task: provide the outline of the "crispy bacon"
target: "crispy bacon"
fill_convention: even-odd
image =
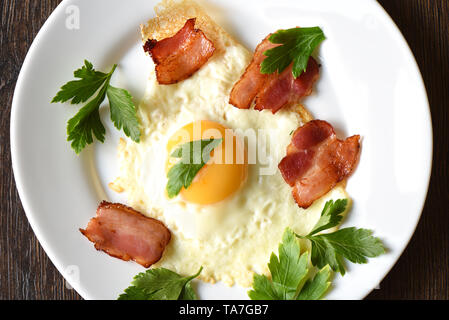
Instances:
[[[276,73],[272,74],[260,74],[260,68],[261,64],[266,57],[264,52],[279,45],[271,43],[268,39],[270,34],[257,46],[252,60],[245,72],[240,79],[234,86],[231,92],[229,103],[240,109],[248,109],[255,99],[255,109],[260,111],[266,109],[268,109],[275,113],[283,107],[299,102],[302,98],[311,94],[314,84],[319,76],[319,66],[313,57],[309,59],[307,68],[305,72],[295,79],[292,73],[292,64],[280,74]]]
[[[188,78],[203,66],[213,54],[215,50],[214,44],[207,38],[201,30],[194,28],[195,24],[195,18],[188,19],[183,28],[178,31],[174,36],[159,41],[152,39],[148,39],[144,46],[144,50],[150,54],[156,66],[156,74],[159,84],[173,84]]]
[[[90,220],[86,229],[80,229],[81,233],[94,243],[97,250],[101,250],[112,256],[126,261],[133,260],[147,268],[156,262],[159,261],[167,244],[169,243],[171,236],[170,232],[162,222],[145,216],[129,207],[120,204],[103,201],[98,207],[96,216]]]
[[[263,54],[266,51],[279,45],[271,43],[268,39],[271,35],[270,34],[257,46],[251,62],[247,67],[244,73],[238,82],[234,86],[231,91],[229,103],[240,109],[249,109],[254,99],[263,86],[269,75],[263,74],[260,73],[260,65],[265,58]]]
[[[329,123],[319,120],[314,120],[297,129],[293,135],[291,144],[287,147],[287,155],[280,161],[279,168],[284,179],[289,185],[293,187],[293,196],[298,205],[303,208],[307,208],[317,199],[329,192],[336,184],[349,176],[354,170],[359,157],[360,149],[360,135],[355,135],[344,140],[337,139],[334,129]]]
[[[292,72],[292,64],[279,75],[273,75],[266,80],[262,89],[258,94],[255,101],[255,109],[260,111],[261,110],[267,109],[271,110],[273,114],[285,106],[299,102],[302,98],[311,94],[313,87],[319,76],[319,67],[315,59],[311,57],[308,62],[306,72],[302,73],[298,78],[294,79]]]

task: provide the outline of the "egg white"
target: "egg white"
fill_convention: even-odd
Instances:
[[[301,234],[307,234],[317,221],[325,202],[330,199],[347,198],[343,187],[339,186],[306,210],[300,209],[295,203],[291,195],[291,187],[287,185],[276,166],[284,156],[291,137],[290,133],[303,124],[300,115],[292,110],[282,110],[274,115],[270,111],[240,110],[228,104],[230,90],[251,60],[251,53],[238,44],[227,47],[224,53],[213,56],[211,60],[190,78],[175,85],[158,85],[154,71],[150,75],[145,96],[138,109],[138,116],[143,129],[140,143],[122,139],[118,149],[120,171],[111,188],[127,192],[129,205],[147,215],[162,220],[172,233],[172,239],[162,258],[154,267],[163,266],[184,275],[195,274],[201,265],[205,268],[199,278],[209,282],[222,281],[229,285],[237,283],[245,287],[250,287],[254,273],[268,273],[267,264],[271,252],[276,252],[286,226]],[[166,197],[165,190],[167,182],[165,167],[168,156],[166,146],[168,139],[183,126],[198,120],[212,120],[232,129],[239,129],[243,132],[248,129],[261,130],[265,132],[266,143],[259,143],[256,149],[267,155],[266,159],[260,159],[254,164],[249,164],[248,179],[237,192],[227,199],[215,204],[204,206],[187,203],[180,197],[170,200]],[[260,174],[270,168],[273,174],[265,175]],[[248,150],[254,148],[254,142],[248,141]]]

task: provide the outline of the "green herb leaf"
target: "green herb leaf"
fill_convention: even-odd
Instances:
[[[74,77],[82,80],[77,80],[71,81],[65,84],[53,99],[51,103],[61,102],[65,102],[71,100],[71,104],[76,104],[81,103],[86,101],[93,95],[97,92],[97,91],[103,84],[111,75],[113,71],[108,74],[101,72],[95,71],[92,65],[88,60],[84,60],[85,65],[79,69],[74,72]]]
[[[203,268],[201,267],[197,274],[187,277],[182,277],[174,272],[164,268],[151,269],[139,274],[135,276],[131,286],[125,289],[124,293],[119,296],[118,300],[196,300],[197,297],[190,284],[190,282],[200,274]]]
[[[98,94],[93,98],[83,107],[79,111],[73,118],[68,121],[67,129],[68,141],[71,141],[71,146],[78,155],[88,144],[93,143],[93,135],[101,142],[104,142],[105,136],[105,129],[100,119],[99,109],[107,94],[110,104],[111,118],[116,128],[119,129],[123,128],[124,134],[136,142],[140,142],[140,131],[135,107],[132,101],[132,98],[128,91],[110,86],[109,83],[117,65],[114,65],[110,72],[106,74],[95,70],[90,62],[86,60],[84,66],[74,72],[74,76],[80,80],[71,81],[64,85],[51,102],[65,102],[71,100],[72,104],[85,102],[90,98],[98,91]]]
[[[311,241],[311,260],[313,265],[322,268],[328,265],[335,271],[340,272],[343,276],[345,273],[344,258],[354,263],[367,263],[367,257],[376,257],[385,252],[385,250],[380,240],[372,236],[372,231],[365,229],[345,228],[332,233],[318,234],[317,233],[331,228],[336,226],[340,223],[342,218],[341,214],[345,211],[348,203],[347,199],[340,199],[335,201],[331,200],[326,203],[323,209],[319,220],[311,232],[306,236],[295,235],[302,239],[307,239]]]
[[[168,180],[166,188],[169,198],[172,198],[178,195],[182,188],[188,188],[191,184],[194,178],[205,164],[209,161],[211,152],[222,142],[222,139],[208,139],[204,140],[199,140],[186,143],[174,151],[170,156],[177,158],[181,158],[181,160],[170,169],[167,174]]]
[[[133,286],[131,286],[124,290],[124,293],[119,296],[117,300],[149,300],[148,297],[148,295],[140,288]]]
[[[309,235],[312,235],[327,229],[333,228],[339,224],[343,218],[341,214],[345,211],[347,206],[348,200],[346,199],[339,199],[335,201],[331,200],[327,201],[322,211],[321,216],[319,220],[315,226],[312,232],[309,233]]]
[[[276,291],[272,282],[264,275],[255,274],[253,280],[253,289],[247,293],[251,300],[275,300],[279,299]]]
[[[140,131],[139,124],[136,113],[136,108],[132,100],[132,97],[128,91],[124,89],[116,88],[110,85],[107,90],[107,96],[109,101],[111,118],[116,128],[119,130],[123,129],[125,135],[129,137],[136,142],[140,142]]]
[[[329,266],[326,266],[318,272],[313,279],[309,279],[304,285],[298,295],[296,300],[317,300],[321,298],[327,291],[329,289],[330,283],[329,281],[331,273]]]
[[[299,77],[302,73],[306,71],[309,59],[315,49],[325,38],[323,31],[318,27],[312,27],[310,28],[293,28],[285,30],[280,30],[270,36],[269,41],[276,44],[282,44],[279,46],[268,50],[263,54],[267,56],[261,64],[261,73],[266,74],[270,74],[276,72],[280,73],[283,71],[293,62],[293,66],[292,71],[294,78]]]
[[[308,276],[309,272],[308,267],[308,252],[300,254],[300,247],[293,231],[287,228],[284,233],[282,242],[279,246],[279,259],[273,252],[268,265],[271,275],[271,281],[267,276],[254,274],[253,289],[247,293],[252,300],[291,300],[308,297],[318,299],[322,297],[327,289],[323,282],[327,282],[329,278],[329,274],[324,271],[312,280],[307,282],[302,289],[298,290],[300,286]],[[301,292],[306,289],[305,293]]]
[[[300,247],[294,234],[289,228],[284,234],[282,243],[279,246],[279,259],[273,252],[270,258],[270,262],[268,266],[271,273],[275,291],[279,300],[290,300],[294,298],[300,281],[304,278],[308,271],[307,267],[308,259],[308,253],[300,255]]]
[[[304,237],[312,242],[311,256],[312,264],[321,268],[328,264],[334,271],[339,272],[344,276],[345,270],[343,262],[343,257],[354,263],[362,264],[367,262],[367,257],[376,257],[386,252],[380,240],[372,236],[372,231],[365,229],[357,229],[353,227],[342,229],[332,233],[309,236]]]
[[[178,300],[198,300],[198,299],[191,285],[191,282],[188,282],[182,290]]]
[[[104,142],[105,129],[100,119],[99,111],[99,107],[104,99],[105,97],[105,87],[103,87],[97,96],[81,109],[79,111],[75,116],[68,121],[67,129],[68,141],[72,141],[71,146],[74,151],[78,154],[89,144],[93,143],[92,133],[100,142]]]

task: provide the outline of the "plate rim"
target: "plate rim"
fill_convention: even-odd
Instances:
[[[429,166],[428,169],[425,187],[425,191],[423,194],[419,213],[414,225],[413,230],[408,237],[408,238],[402,249],[398,251],[398,255],[396,260],[391,266],[380,278],[379,285],[391,271],[398,262],[409,245],[416,232],[418,225],[421,220],[424,208],[427,201],[433,165],[434,145],[433,132],[433,128],[430,105],[426,85],[421,70],[414,54],[407,40],[398,26],[390,15],[380,3],[376,0],[369,0],[375,3],[387,19],[390,25],[395,31],[405,46],[407,53],[412,59],[413,64],[418,72],[421,88],[425,97],[426,110],[428,115],[429,133],[429,139],[430,137],[429,146],[430,150],[427,161]],[[363,299],[364,299],[376,288],[373,288],[364,295]]]

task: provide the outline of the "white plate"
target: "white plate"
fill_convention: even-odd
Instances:
[[[370,228],[381,238],[388,249],[388,253],[363,265],[348,264],[349,273],[335,278],[329,299],[361,299],[377,286],[397,260],[411,238],[420,216],[427,192],[432,158],[431,122],[426,93],[418,67],[409,48],[395,25],[377,2],[372,0],[278,0],[262,1],[216,0],[210,2],[210,13],[223,27],[251,49],[267,34],[277,29],[298,26],[321,26],[328,38],[321,47],[319,57],[323,66],[316,94],[303,101],[316,118],[329,120],[343,134],[362,134],[363,146],[360,164],[348,184],[348,192],[354,200],[354,207],[344,225]],[[66,121],[77,112],[78,107],[49,103],[62,84],[71,79],[73,70],[81,66],[85,58],[93,62],[98,69],[106,70],[114,63],[120,63],[112,83],[129,89],[137,101],[141,98],[149,68],[148,59],[143,53],[139,37],[139,24],[153,17],[156,0],[97,0],[93,1],[65,0],[52,14],[36,38],[26,58],[18,80],[13,102],[11,121],[11,144],[14,172],[21,199],[31,225],[48,256],[71,285],[86,299],[115,299],[130,283],[134,275],[145,269],[134,263],[120,261],[97,251],[78,231],[93,216],[100,200],[124,201],[108,190],[107,185],[116,174],[116,146],[119,134],[109,123],[107,110],[102,114],[107,130],[106,143],[91,146],[77,157],[66,140]],[[202,299],[247,299],[246,289],[199,283],[199,294]],[[80,16],[80,29],[69,29],[77,21],[70,18],[78,9]]]

